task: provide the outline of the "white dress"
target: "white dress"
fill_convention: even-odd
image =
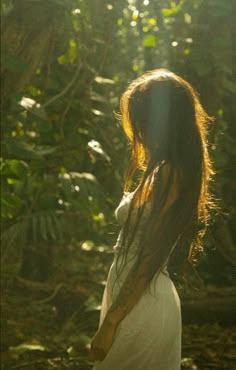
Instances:
[[[142,296],[127,316],[121,321],[116,332],[113,344],[104,360],[95,362],[93,370],[180,370],[181,366],[181,312],[179,296],[165,266],[157,278],[152,280],[150,287]],[[139,230],[136,234],[132,246],[132,250],[129,254],[128,261],[118,281],[116,272],[117,256],[117,251],[120,246],[122,238],[122,227],[115,246],[115,256],[114,261],[110,269],[103,297],[100,319],[100,326],[105,316],[107,311],[116,297],[135,259],[132,258],[135,253],[135,248],[139,241],[141,229],[145,222],[149,208],[146,207],[139,226]],[[121,226],[126,220],[130,203],[133,193],[125,193],[116,211],[116,215]]]

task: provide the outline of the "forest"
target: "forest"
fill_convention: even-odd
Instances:
[[[212,190],[219,209],[212,214],[211,221],[203,243],[203,249],[194,265],[184,262],[169,271],[182,301],[183,334],[182,345],[182,369],[197,370],[229,370],[235,368],[236,355],[235,350],[236,341],[235,328],[236,290],[234,286],[236,259],[236,177],[236,1],[230,0],[2,0],[1,5],[1,264],[1,366],[2,370],[18,369],[29,370],[88,370],[93,368],[88,358],[88,346],[98,326],[102,295],[108,271],[113,259],[113,249],[119,230],[114,211],[121,199],[130,151],[119,120],[119,99],[129,82],[145,71],[157,68],[167,68],[185,78],[194,86],[206,111],[213,119],[209,129],[209,149],[215,173]]]

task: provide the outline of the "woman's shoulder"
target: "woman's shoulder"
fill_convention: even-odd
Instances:
[[[117,219],[118,223],[122,225],[126,220],[128,216],[130,205],[135,194],[136,190],[132,191],[124,191],[120,202],[114,213]],[[149,212],[152,204],[152,200],[149,198],[145,203],[144,212],[144,216]],[[135,217],[138,210],[137,206],[135,204],[132,209],[132,213],[133,217]]]
[[[116,218],[119,223],[119,224],[123,224],[127,218],[129,206],[133,195],[133,192],[130,192],[124,191],[119,204],[114,213]]]

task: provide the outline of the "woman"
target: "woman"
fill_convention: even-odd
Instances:
[[[117,217],[122,226],[115,248],[115,257],[109,273],[103,299],[99,329],[91,343],[90,359],[95,362],[94,370],[179,370],[181,359],[181,314],[179,297],[167,270],[168,260],[173,250],[188,242],[191,257],[200,246],[199,241],[200,233],[197,228],[199,221],[206,225],[210,199],[208,185],[212,170],[207,148],[206,135],[206,128],[209,118],[203,109],[194,90],[187,81],[165,69],[149,71],[131,83],[121,98],[121,110],[123,127],[131,145],[131,160],[128,168],[124,195],[116,211]],[[128,192],[131,181],[137,170],[141,170],[141,176],[135,191]]]

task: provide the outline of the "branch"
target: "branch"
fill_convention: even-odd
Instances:
[[[47,102],[43,105],[42,104],[42,108],[46,108],[47,107],[60,98],[67,93],[67,92],[73,85],[76,81],[79,75],[80,71],[82,67],[82,63],[79,63],[78,65],[75,73],[71,80],[65,87],[61,92],[54,96]]]

